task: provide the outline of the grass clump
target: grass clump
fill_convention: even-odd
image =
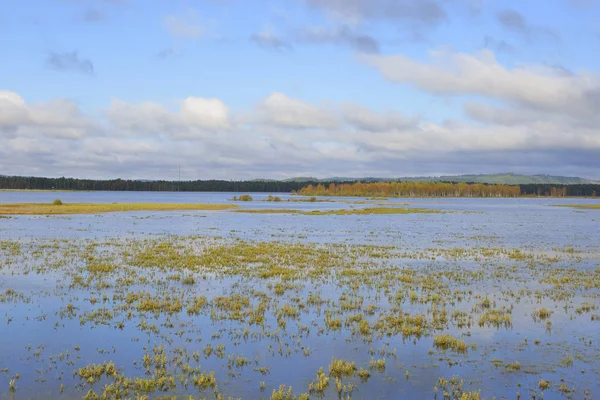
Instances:
[[[595,304],[590,302],[585,302],[575,310],[577,314],[581,315],[581,314],[590,312],[597,309],[599,307]]]
[[[331,318],[328,314],[325,319],[325,324],[328,330],[340,330],[342,327],[342,319],[340,318]]]
[[[362,368],[359,371],[358,369],[357,375],[362,379],[360,380],[364,381],[368,380],[371,375],[370,371],[366,369]]]
[[[110,377],[113,377],[117,375],[117,371],[114,362],[105,362],[102,364],[94,364],[83,367],[76,371],[76,375],[77,375],[88,383],[93,383],[99,381],[103,375]]]
[[[346,361],[342,359],[337,359],[333,358],[331,363],[329,367],[329,371],[330,375],[336,378],[340,378],[344,376],[349,377],[353,375],[357,371],[357,367],[355,363]]]
[[[541,308],[533,311],[532,314],[534,320],[543,320],[547,319],[551,316],[552,312],[552,311],[546,308]]]
[[[386,360],[384,359],[380,359],[374,360],[376,359],[371,359],[369,363],[369,367],[378,371],[385,371],[386,367]]]
[[[193,300],[193,301],[189,303],[187,307],[187,311],[188,315],[200,315],[201,310],[207,305],[207,300],[205,296],[196,296]]]
[[[214,375],[214,371],[209,373],[204,372],[200,374],[193,377],[192,380],[194,385],[202,390],[205,390],[209,388],[216,389],[216,379]]]
[[[446,350],[450,349],[458,353],[466,353],[468,349],[468,345],[464,341],[454,337],[454,336],[448,334],[445,334],[434,337],[434,347]]]
[[[279,389],[274,389],[271,395],[270,400],[309,400],[308,394],[301,394],[300,396],[296,396],[292,394],[292,387],[286,387],[286,385],[280,385]]]
[[[329,385],[330,378],[324,372],[322,366],[317,373],[317,377],[316,377],[315,381],[311,382],[309,386],[309,393],[318,395],[322,396],[324,391]]]
[[[517,371],[521,370],[521,364],[517,361],[514,362],[505,364],[504,367],[510,371]]]
[[[512,325],[512,319],[510,314],[504,309],[498,310],[489,310],[480,316],[478,323],[480,327],[487,326],[494,326],[498,328],[503,326],[507,328]]]
[[[538,382],[538,386],[541,390],[545,390],[550,388],[551,385],[549,381],[543,379]]]

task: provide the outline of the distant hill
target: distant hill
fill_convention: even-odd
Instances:
[[[291,178],[280,180],[283,182],[315,182],[324,181],[317,178],[311,177],[293,177],[295,178]]]
[[[363,178],[341,177],[330,177],[322,179],[302,177],[285,179],[284,182],[350,182],[354,181],[375,182],[406,181],[422,181],[463,182],[497,184],[523,185],[528,184],[596,184],[600,183],[599,181],[578,177],[555,176],[542,174],[536,175],[528,175],[509,173],[500,173],[496,174],[458,175],[448,175],[433,177],[413,177],[383,178],[367,177]]]
[[[440,176],[438,180],[443,181],[466,182],[497,184],[509,184],[513,185],[532,184],[595,184],[599,183],[598,181],[577,177],[554,176],[542,174],[540,175],[526,175],[507,173],[502,174],[492,174],[470,175],[446,176]]]

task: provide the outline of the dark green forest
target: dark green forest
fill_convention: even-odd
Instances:
[[[64,178],[23,177],[19,176],[0,176],[0,189],[24,189],[47,190],[71,190],[94,191],[174,191],[197,192],[289,192],[298,190],[305,186],[314,182],[253,181],[198,180],[194,181],[148,181],[115,179],[111,180],[99,180]]]
[[[326,187],[331,183],[337,184],[341,182],[306,181],[302,182],[265,180],[239,181],[214,180],[176,181],[148,181],[115,179],[111,180],[99,180],[64,178],[25,177],[19,176],[0,176],[0,189],[6,189],[21,190],[25,189],[42,190],[72,190],[95,191],[173,191],[196,192],[276,192],[287,193],[300,190],[309,185],[322,185]],[[566,196],[581,196],[592,197],[600,193],[600,184],[520,184],[520,196],[562,196],[566,187]]]

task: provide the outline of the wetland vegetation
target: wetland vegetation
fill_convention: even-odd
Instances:
[[[567,207],[576,208],[587,209],[600,210],[600,203],[596,203],[598,204],[560,204],[556,206]]]
[[[392,207],[366,207],[364,208],[334,209],[335,210],[318,210],[306,211],[290,209],[238,209],[234,212],[246,213],[265,214],[286,214],[309,215],[315,216],[330,215],[374,215],[397,214],[412,214],[416,213],[425,214],[435,214],[443,212],[435,209]]]
[[[556,207],[530,208],[531,219],[523,218],[523,208],[510,207],[484,212],[472,205],[444,209],[390,206],[338,209],[320,208],[331,204],[298,203],[298,210],[251,209],[217,212],[190,209],[190,214],[165,216],[149,210],[145,215],[96,215],[94,231],[90,229],[85,215],[13,216],[0,222],[0,316],[4,319],[0,344],[0,398],[171,399],[205,398],[212,399],[430,398],[435,399],[548,398],[594,398],[600,391],[600,348],[597,344],[600,319],[600,247],[595,241],[594,211],[575,212]],[[69,224],[72,234],[62,230],[51,237],[33,232],[38,224]],[[572,236],[569,226],[546,224],[562,214],[577,219]],[[182,233],[178,223],[202,228],[202,234]],[[143,232],[160,223],[169,231]],[[537,231],[539,219],[552,229]],[[562,231],[570,241],[555,239]],[[511,217],[512,231],[502,224]],[[262,212],[282,213],[265,218]],[[518,235],[519,247],[510,243]],[[68,201],[54,207],[70,207]]]
[[[8,204],[0,203],[0,215],[17,215],[21,214],[36,215],[69,214],[91,214],[121,212],[158,211],[193,211],[204,210],[202,211],[235,209],[236,205],[220,204],[185,204],[175,203],[171,204],[151,203],[112,203],[108,204],[96,203],[63,203],[59,198],[50,203],[30,203]]]

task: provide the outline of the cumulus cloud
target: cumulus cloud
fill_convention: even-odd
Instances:
[[[342,112],[346,122],[357,129],[372,132],[381,132],[403,130],[416,127],[417,122],[417,118],[408,118],[399,112],[395,111],[390,111],[383,113],[378,113],[360,105],[346,102],[342,104]]]
[[[88,131],[92,130],[95,125],[84,116],[75,103],[69,100],[57,99],[50,102],[35,104],[29,104],[17,93],[6,91],[0,91],[0,136],[7,135],[13,137],[17,135],[23,136],[31,136],[38,133],[48,137],[59,138],[69,138],[73,139],[80,138]]]
[[[189,125],[201,127],[205,129],[218,130],[226,130],[231,128],[230,116],[228,107],[219,99],[208,99],[196,97],[188,97],[181,103],[181,114],[184,122]]]
[[[357,103],[309,103],[275,91],[243,115],[233,114],[222,100],[199,97],[184,98],[173,110],[155,102],[129,103],[115,99],[97,118],[83,114],[73,102],[58,99],[50,102],[31,104],[14,92],[0,92],[0,169],[4,174],[64,175],[97,177],[172,178],[177,165],[182,164],[185,176],[190,179],[207,178],[244,179],[260,177],[280,178],[300,175],[337,176],[397,176],[438,172],[494,172],[503,171],[561,173],[569,168],[571,173],[594,176],[593,171],[600,148],[599,121],[596,116],[580,117],[567,113],[551,113],[542,108],[518,107],[493,99],[465,104],[465,112],[472,121],[448,121],[436,123],[408,115],[400,110],[375,111]],[[599,105],[599,92],[588,92],[589,101]]]
[[[78,72],[92,75],[94,72],[94,67],[92,63],[89,59],[81,58],[76,50],[72,52],[59,53],[55,52],[50,52],[47,57],[45,63],[48,68],[59,71],[63,71]]]
[[[430,52],[430,62],[415,61],[401,54],[388,56],[376,55],[362,55],[360,59],[378,70],[388,79],[395,82],[412,84],[431,93],[454,95],[476,95],[496,99],[510,103],[558,113],[567,113],[580,116],[588,116],[597,114],[597,109],[589,96],[600,88],[600,77],[584,73],[572,75],[557,73],[556,69],[545,65],[535,66],[517,66],[510,68],[500,65],[491,51],[484,50],[475,55],[440,51]]]
[[[300,129],[321,128],[330,128],[335,127],[337,123],[335,118],[327,111],[314,106],[297,99],[291,98],[282,93],[276,92],[270,95],[259,104],[255,112],[254,119],[260,123],[284,127]]]
[[[179,111],[171,111],[159,104],[151,102],[145,102],[138,104],[131,104],[118,100],[113,100],[110,106],[106,111],[106,115],[110,124],[125,134],[142,136],[149,135],[167,136],[173,139],[202,139],[208,132],[231,129],[232,124],[228,107],[220,100],[195,97],[189,97],[181,101]]]

